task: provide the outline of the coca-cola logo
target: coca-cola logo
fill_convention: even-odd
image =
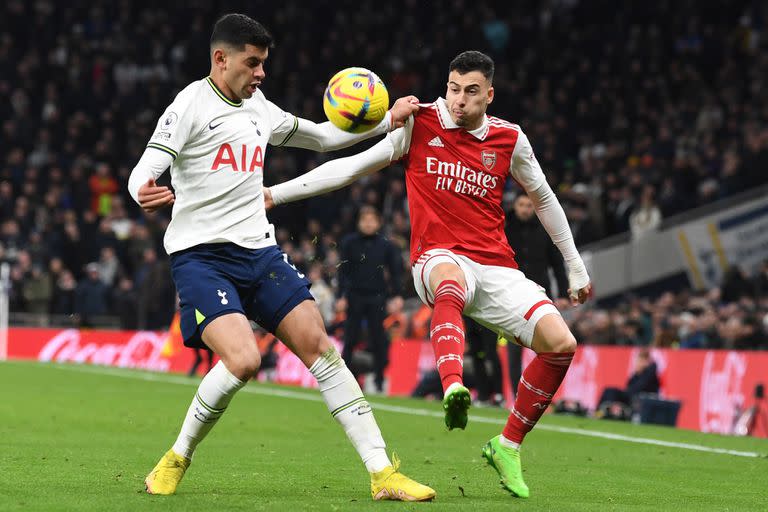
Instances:
[[[171,362],[160,354],[165,344],[166,336],[147,331],[138,331],[125,343],[110,343],[95,341],[83,343],[80,330],[68,329],[59,333],[47,342],[40,351],[38,355],[38,361],[44,361],[87,363],[128,368],[136,368],[160,371],[169,371]]]
[[[721,355],[723,361],[721,369],[716,367],[717,354],[712,351],[708,351],[705,356],[701,377],[699,417],[700,429],[704,432],[730,433],[736,411],[744,406],[745,398],[742,389],[743,379],[747,369],[747,355],[737,352],[728,352]]]

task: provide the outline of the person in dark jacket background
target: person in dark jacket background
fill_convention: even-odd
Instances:
[[[103,283],[100,278],[99,271],[99,266],[95,261],[86,265],[85,270],[86,276],[77,286],[75,293],[75,312],[79,320],[80,327],[91,327],[93,324],[93,316],[104,315],[108,312],[109,298],[109,289]]]
[[[381,220],[378,211],[369,205],[360,209],[358,220],[358,231],[343,238],[340,247],[339,287],[341,296],[347,300],[347,317],[344,330],[344,343],[343,358],[351,364],[353,349],[359,344],[362,325],[365,321],[368,332],[368,351],[372,354],[376,390],[382,393],[384,384],[384,372],[388,363],[389,340],[383,324],[386,313],[387,298],[401,296],[403,266],[400,251],[397,246],[380,234]],[[351,370],[356,373],[355,365],[350,364]]]
[[[631,407],[634,399],[639,393],[658,393],[660,389],[660,383],[657,366],[648,348],[641,348],[637,354],[635,361],[635,367],[632,375],[630,376],[624,389],[609,387],[604,389],[598,402],[600,409],[605,409],[612,403],[618,402],[626,406]]]
[[[515,258],[520,270],[528,278],[543,287],[550,298],[554,298],[548,270],[553,270],[557,286],[557,296],[563,298],[567,297],[568,282],[562,257],[556,247],[536,216],[532,200],[526,194],[522,193],[515,198],[512,211],[508,213],[505,229],[507,239],[515,254]]]

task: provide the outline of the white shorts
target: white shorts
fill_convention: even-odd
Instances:
[[[433,249],[422,254],[412,269],[415,288],[421,300],[426,304],[433,308],[433,294],[428,285],[430,273],[435,266],[441,263],[456,263],[463,271],[467,285],[464,313],[486,327],[508,339],[530,348],[536,323],[547,314],[560,314],[541,286],[526,278],[524,274],[518,270],[506,267],[483,265],[475,262],[466,256],[458,255],[446,249]]]

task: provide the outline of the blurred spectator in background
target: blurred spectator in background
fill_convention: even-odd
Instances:
[[[101,249],[100,258],[98,262],[100,280],[107,286],[111,288],[116,283],[116,279],[120,270],[120,263],[117,257],[114,247],[110,246],[106,246]]]
[[[109,216],[112,210],[112,199],[114,194],[118,192],[118,182],[112,177],[109,165],[105,163],[101,163],[96,166],[95,173],[89,178],[88,183],[91,199],[91,210],[101,216]]]
[[[75,293],[75,313],[77,316],[78,325],[82,327],[93,327],[94,323],[94,316],[104,315],[108,312],[109,298],[109,290],[100,279],[98,263],[93,262],[86,265],[85,270],[85,277],[77,286]]]
[[[639,393],[659,393],[660,383],[657,371],[657,366],[651,357],[650,350],[646,348],[642,348],[637,352],[634,369],[624,389],[615,388],[611,387],[604,389],[598,402],[597,417],[606,417],[620,419],[629,419],[634,408],[633,402]]]
[[[112,298],[113,309],[115,313],[119,318],[119,325],[121,329],[132,330],[138,328],[138,297],[132,280],[126,277],[122,277],[118,282],[114,290]]]
[[[742,268],[737,265],[730,265],[725,274],[722,286],[722,300],[725,302],[736,302],[745,297],[752,297],[754,292],[754,287],[750,283],[745,274]]]
[[[389,340],[383,325],[387,298],[401,296],[402,270],[402,263],[400,250],[380,233],[381,221],[377,210],[370,206],[365,206],[360,209],[358,217],[358,231],[344,237],[341,243],[339,275],[340,294],[347,300],[347,317],[344,331],[344,347],[343,356],[345,360],[352,361],[353,350],[359,344],[362,325],[364,321],[368,331],[368,348],[373,357],[376,390],[382,393],[384,384],[384,371],[388,363]]]
[[[407,316],[404,312],[404,299],[400,296],[395,296],[387,302],[386,310],[387,316],[383,322],[383,326],[390,340],[405,337],[408,324]]]
[[[55,284],[51,301],[51,313],[55,315],[63,315],[70,317],[75,314],[76,304],[76,292],[77,284],[72,273],[67,269],[63,269],[59,274]]]
[[[521,193],[514,199],[513,208],[507,215],[505,229],[507,240],[514,251],[519,270],[527,277],[542,287],[550,298],[567,297],[568,282],[562,257],[536,215],[532,201],[525,193]],[[556,280],[557,292],[556,296],[552,294],[553,289],[549,273],[551,269]]]
[[[171,279],[170,268],[167,259],[159,260],[156,252],[152,247],[144,250],[144,261],[136,273],[135,286],[138,292],[138,328],[149,330],[160,330],[166,328],[170,323],[175,311],[175,288]]]
[[[768,259],[765,259],[762,263],[757,274],[754,279],[755,297],[760,298],[768,298]]]
[[[24,300],[28,311],[36,315],[40,325],[45,325],[47,318],[53,293],[52,283],[49,274],[38,265],[33,265],[29,273],[26,277],[23,289]]]
[[[657,231],[661,224],[661,211],[655,202],[655,192],[654,187],[646,184],[643,188],[639,204],[633,211],[630,216],[629,221],[631,234],[634,239],[639,239],[648,233]]]
[[[312,262],[307,276],[311,284],[310,292],[314,298],[317,304],[325,325],[328,326],[332,324],[335,316],[334,312],[335,298],[334,292],[324,279],[323,272],[323,264],[320,262]]]

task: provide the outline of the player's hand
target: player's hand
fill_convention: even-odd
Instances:
[[[586,302],[591,295],[592,291],[592,285],[588,274],[583,262],[579,259],[578,263],[574,264],[569,270],[568,276],[569,282],[569,296],[573,305],[582,304]]]
[[[149,179],[146,183],[139,188],[138,195],[139,203],[143,210],[147,212],[153,212],[161,208],[172,205],[175,201],[175,197],[172,191],[167,186],[157,186],[155,179]]]
[[[586,286],[579,289],[575,292],[571,289],[568,290],[572,305],[584,304],[588,300],[592,293],[592,286],[590,282]]]
[[[407,119],[412,115],[416,113],[419,109],[418,102],[420,101],[414,96],[410,95],[397,99],[390,110],[392,117],[392,129],[400,128],[404,126]]]
[[[272,197],[271,191],[269,187],[264,187],[263,190],[265,208],[267,211],[271,209],[275,206]]]

